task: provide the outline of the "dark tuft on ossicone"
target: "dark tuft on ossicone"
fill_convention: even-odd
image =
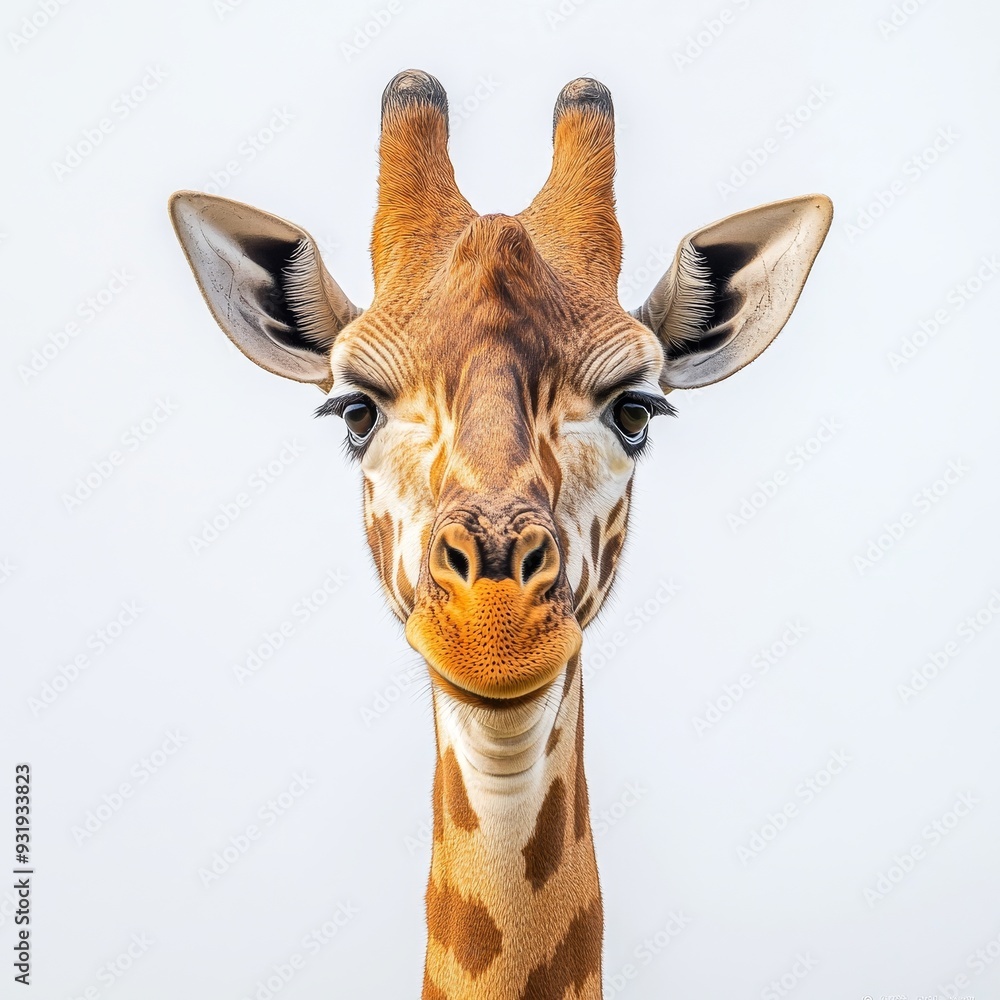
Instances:
[[[444,88],[438,79],[422,70],[408,69],[396,74],[385,88],[382,98],[382,116],[384,117],[388,110],[399,110],[411,105],[420,104],[432,106],[438,110],[447,118],[448,112],[447,96]]]
[[[614,110],[610,90],[602,83],[592,78],[582,77],[572,81],[564,86],[557,97],[553,117],[553,130],[564,113],[573,108],[588,109],[614,118]]]

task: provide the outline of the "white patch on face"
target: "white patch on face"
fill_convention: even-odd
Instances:
[[[584,559],[591,561],[591,526],[596,518],[604,527],[613,508],[625,494],[635,468],[634,459],[626,453],[616,433],[596,416],[586,420],[566,421],[562,426],[559,437],[551,443],[562,472],[562,487],[555,516],[569,547],[567,558],[567,577],[578,604],[587,596],[580,592]],[[595,591],[599,566],[592,566],[589,573],[588,592]]]
[[[371,502],[366,499],[365,520],[369,527],[376,517],[389,516],[393,522],[395,543],[389,578],[382,580],[396,613],[404,622],[413,608],[403,604],[403,595],[398,593],[395,576],[400,559],[412,590],[416,587],[424,555],[423,547],[424,537],[434,519],[435,509],[430,489],[430,468],[436,451],[427,423],[390,419],[377,431],[362,461],[362,469],[372,488]]]
[[[403,622],[413,610],[412,603],[398,591],[396,576],[400,560],[411,590],[415,590],[426,555],[426,546],[438,509],[431,482],[432,468],[442,447],[448,448],[454,437],[454,427],[443,402],[428,393],[400,400],[390,412],[383,412],[378,427],[361,461],[362,471],[370,484],[371,496],[365,495],[365,525],[370,528],[377,517],[391,517],[394,533],[394,546],[392,563],[388,570],[392,577],[382,580],[394,611]]]

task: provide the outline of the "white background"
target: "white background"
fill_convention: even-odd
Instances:
[[[2,645],[0,871],[13,870],[13,765],[32,764],[32,994],[13,985],[12,874],[0,882],[0,995],[45,998],[417,997],[421,985],[433,734],[426,679],[380,596],[361,531],[358,476],[340,454],[341,422],[310,418],[320,393],[259,371],[231,346],[206,311],[167,221],[166,198],[176,188],[212,189],[300,223],[319,239],[329,268],[356,303],[368,303],[380,92],[394,72],[413,65],[438,75],[452,98],[452,154],[461,188],[480,212],[521,210],[548,174],[552,102],[565,81],[591,74],[611,87],[618,115],[618,204],[626,244],[622,301],[638,305],[686,231],[757,203],[821,190],[835,201],[835,223],[790,323],[759,362],[720,386],[674,397],[681,418],[656,421],[654,453],[639,468],[630,545],[614,598],[587,638],[587,762],[606,914],[606,997],[1000,997],[998,726],[997,329],[998,7],[984,2],[866,2],[508,3],[488,6],[438,0],[335,3],[188,0],[155,6],[121,2],[12,3],[2,13],[3,183],[0,249],[6,317],[0,368]],[[288,636],[248,679],[235,670],[286,621]],[[192,541],[217,514],[225,530],[196,553]],[[223,512],[242,491],[251,500],[228,525]],[[111,126],[85,156],[87,134],[105,118]],[[80,503],[72,495],[88,474],[98,486]],[[268,802],[293,803],[269,824]]]

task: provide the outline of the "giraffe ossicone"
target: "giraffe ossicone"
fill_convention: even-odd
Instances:
[[[600,998],[603,919],[584,774],[581,637],[611,588],[626,534],[633,473],[654,416],[673,412],[666,393],[724,379],[761,354],[787,321],[830,225],[833,207],[822,194],[796,198],[733,215],[688,235],[642,307],[629,314],[616,299],[622,249],[613,196],[614,135],[612,99],[604,85],[584,77],[565,86],[554,105],[552,172],[531,204],[517,215],[478,215],[459,192],[447,151],[447,98],[436,78],[414,69],[395,76],[383,93],[378,200],[371,243],[375,293],[367,309],[356,308],[324,267],[315,241],[300,227],[246,205],[196,192],[177,192],[169,205],[176,232],[212,314],[240,350],[267,371],[319,386],[327,395],[317,414],[344,418],[348,449],[361,467],[367,539],[389,603],[429,667],[438,755],[433,784],[433,849],[428,891],[424,1000]]]

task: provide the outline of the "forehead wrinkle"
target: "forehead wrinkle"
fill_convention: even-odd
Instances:
[[[363,329],[356,332],[335,351],[334,367],[335,378],[351,380],[353,374],[365,381],[384,388],[392,397],[403,393],[408,381],[402,362],[405,357],[400,349],[400,341],[393,331],[381,330],[372,332]]]
[[[633,328],[629,327],[617,331],[602,339],[597,349],[588,355],[584,362],[576,367],[576,383],[582,393],[589,396],[600,395],[603,389],[634,373],[634,382],[648,381],[656,385],[663,363],[662,354],[652,337],[637,336]]]

